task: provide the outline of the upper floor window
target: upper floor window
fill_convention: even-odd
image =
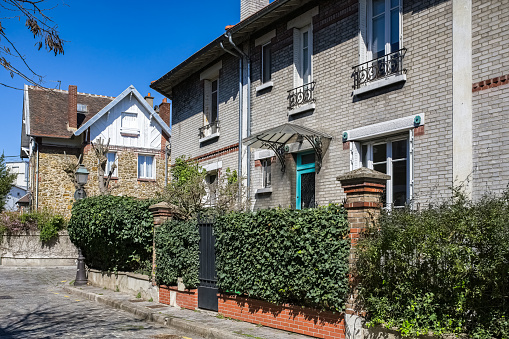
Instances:
[[[218,120],[218,109],[219,111],[218,102],[218,94],[219,96],[218,87],[218,78],[213,80],[205,80],[204,83],[204,126],[211,124]]]
[[[401,48],[401,11],[400,0],[367,0],[368,34],[368,60],[379,58],[387,54],[393,53],[397,51]]]
[[[137,113],[123,112],[122,111],[121,118],[121,133],[130,134],[139,134],[138,121],[138,117]]]
[[[271,66],[272,62],[271,57],[272,59],[271,52],[271,45],[272,44],[268,43],[264,45],[263,44],[262,49],[262,83],[266,83],[270,81],[271,81]]]
[[[153,179],[155,178],[154,157],[155,156],[145,155],[139,155],[138,158],[138,178],[145,179]]]
[[[296,55],[294,55],[295,61],[295,65],[297,72],[297,77],[295,87],[301,86],[310,83],[312,80],[312,34],[311,25],[308,25],[298,30],[297,29],[296,49]]]

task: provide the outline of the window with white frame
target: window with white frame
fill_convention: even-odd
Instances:
[[[271,187],[271,168],[272,158],[265,158],[267,159],[262,159],[260,160],[261,164],[262,178],[262,188],[267,188]]]
[[[360,0],[366,4],[360,8],[366,8],[366,13],[360,15],[363,20],[363,16],[366,22],[361,22],[361,28],[365,28],[364,36],[367,36],[367,51],[366,60],[372,60],[378,58],[390,53],[393,53],[401,49],[401,26],[401,12],[402,8],[401,3],[402,0]]]
[[[205,178],[206,186],[206,205],[209,206],[216,206],[217,196],[218,175],[217,171],[213,171],[215,172],[208,172]]]
[[[112,169],[113,167],[112,177],[117,177],[118,169],[117,154],[113,152],[110,152],[106,154],[107,162],[105,172],[105,174],[107,177]]]
[[[261,66],[262,72],[262,83],[266,83],[270,81],[271,81],[271,69],[272,63],[271,46],[270,42],[268,43],[263,45],[262,48],[262,68]]]
[[[294,56],[294,60],[297,73],[297,78],[295,82],[296,87],[302,86],[312,82],[312,54],[313,50],[312,41],[312,32],[311,25],[307,25],[300,29],[295,29],[294,38],[296,38],[294,41],[295,45]]]
[[[407,136],[399,136],[397,137],[387,138],[366,142],[360,143],[360,159],[362,166],[390,175],[391,179],[387,183],[384,205],[388,207],[402,207],[409,203],[411,199],[410,195],[411,169],[409,146],[409,141]]]
[[[122,112],[121,119],[121,132],[126,133],[128,133],[133,134],[131,133],[137,134],[139,133],[138,122],[138,117],[137,113],[126,112]]]
[[[148,155],[139,155],[138,158],[138,178],[143,179],[155,179],[155,161],[154,156]]]
[[[218,92],[218,79],[211,80],[205,80],[204,83],[204,126],[214,123],[218,120],[218,112],[219,104],[218,97],[219,93]]]

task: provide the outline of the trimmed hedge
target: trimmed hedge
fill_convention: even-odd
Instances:
[[[73,206],[71,219],[68,228],[70,239],[77,247],[81,248],[87,265],[95,269],[115,271],[119,270],[132,272],[140,268],[147,260],[151,260],[153,235],[153,218],[148,208],[152,202],[148,200],[140,200],[130,197],[105,195],[92,197],[77,201]]]
[[[410,336],[430,332],[439,335],[446,333],[464,333],[470,338],[509,338],[509,191],[500,198],[487,196],[477,202],[473,203],[460,196],[449,202],[422,211],[398,210],[382,213],[378,224],[359,244],[359,257],[357,269],[361,279],[360,294],[372,325],[379,324],[391,328],[397,328],[404,335]]]
[[[349,230],[346,211],[342,206],[332,205],[306,210],[270,209],[254,212],[235,212],[218,217],[215,227],[216,243],[216,264],[219,288],[227,292],[234,292],[275,303],[288,303],[336,311],[344,310],[348,287],[349,257],[350,241],[348,237]]]
[[[156,279],[158,283],[170,286],[176,285],[178,277],[182,277],[184,285],[188,288],[195,288],[199,283],[198,271],[199,269],[199,243],[200,237],[196,219],[186,221],[172,220],[166,222],[156,229]]]

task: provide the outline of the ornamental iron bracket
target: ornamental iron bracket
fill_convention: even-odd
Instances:
[[[303,135],[303,136],[310,144],[315,152],[316,158],[316,164],[315,169],[316,167],[316,172],[319,173],[322,166],[322,161],[323,151],[322,147],[323,145],[322,141],[322,137],[310,135]]]
[[[285,143],[271,142],[261,140],[263,141],[263,145],[261,146],[265,147],[265,146],[272,150],[276,155],[280,162],[281,166],[281,172],[285,172],[286,167],[285,162]]]

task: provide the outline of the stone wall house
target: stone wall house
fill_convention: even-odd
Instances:
[[[384,201],[387,206],[418,205],[450,197],[452,185],[461,185],[469,197],[477,198],[487,190],[499,192],[509,184],[508,155],[504,120],[509,96],[509,28],[503,17],[509,10],[508,1],[450,0],[419,1],[415,0],[277,0],[246,16],[238,24],[226,27],[226,32],[153,83],[151,87],[173,100],[173,155],[187,154],[200,160],[204,155],[221,159],[230,166],[236,161],[249,186],[249,194],[255,209],[279,206],[305,207],[343,201],[345,196],[335,177],[363,166],[390,174]],[[200,140],[197,130],[219,116],[220,133],[214,130]],[[211,104],[217,94],[218,115],[214,115]]]
[[[154,197],[166,184],[167,154],[166,150],[169,143],[170,131],[168,125],[170,108],[168,103],[160,104],[159,114],[153,110],[153,98],[148,95],[144,99],[132,85],[116,98],[77,92],[77,86],[69,86],[69,91],[43,89],[25,85],[24,94],[21,156],[29,159],[28,187],[30,194],[30,209],[37,210],[48,208],[70,219],[75,190],[73,182],[64,169],[67,160],[75,162],[79,159],[90,172],[89,180],[84,189],[89,197],[99,193],[97,167],[99,162],[90,143],[101,139],[105,143],[109,141],[107,172],[115,162],[116,166],[110,183],[111,193],[115,195],[126,195],[142,198]]]

